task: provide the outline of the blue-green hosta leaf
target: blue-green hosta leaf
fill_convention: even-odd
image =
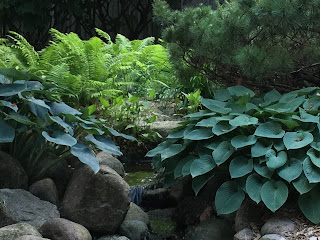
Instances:
[[[13,127],[9,125],[6,121],[2,120],[0,120],[0,143],[6,143],[13,142],[13,141],[15,137],[15,131]]]
[[[213,137],[213,132],[212,134],[211,128],[203,128],[199,129],[196,129],[191,131],[188,135],[184,137],[184,139],[195,140],[201,140],[208,139],[212,137]]]
[[[246,110],[246,112],[248,112],[252,110],[259,110],[259,107],[254,104],[249,102],[250,103],[247,103],[245,108]]]
[[[28,119],[29,118],[16,112],[12,112],[5,116],[8,117],[6,118],[12,119],[20,123],[27,125],[35,125],[37,124],[33,122]]]
[[[10,80],[4,76],[5,75],[0,74],[0,84],[9,84],[10,82]]]
[[[48,105],[50,108],[50,110],[49,110],[51,114],[55,115],[62,114],[60,113],[64,114],[81,115],[82,113],[75,109],[62,102],[63,103],[59,103],[53,102],[52,103],[48,103]]]
[[[22,92],[26,90],[27,89],[27,85],[25,84],[7,84],[3,85],[0,85],[0,95],[1,97],[12,96]]]
[[[190,172],[193,178],[204,174],[212,170],[216,165],[211,155],[204,155],[199,158],[194,160],[191,165],[190,170]]]
[[[241,204],[245,197],[245,195],[243,191],[236,182],[229,181],[224,183],[223,183],[216,192],[215,201],[216,210],[218,215],[231,213],[237,210],[241,205]]]
[[[74,133],[72,127],[58,116],[49,116],[50,119],[54,122],[55,122],[65,129],[72,137]]]
[[[292,181],[296,179],[301,175],[302,171],[302,164],[299,160],[292,158],[288,160],[287,163],[280,168],[279,168],[277,172],[279,176],[285,180],[290,183]]]
[[[251,147],[251,156],[253,157],[257,157],[264,156],[267,152],[267,151],[271,149],[273,143],[271,139],[261,138],[259,139],[258,139],[256,143]]]
[[[198,176],[192,179],[192,187],[195,193],[196,196],[199,192],[208,181],[214,176],[214,172],[212,171],[210,171],[203,175]]]
[[[136,141],[138,140],[134,137],[121,133],[120,133],[113,129],[108,127],[105,128],[114,136],[117,137],[121,137],[128,140]]]
[[[46,114],[47,115],[49,111],[47,108],[45,108],[31,102],[29,102],[29,105],[28,103],[31,112],[39,118],[45,123],[47,122]]]
[[[247,178],[246,183],[246,191],[251,199],[257,203],[259,203],[261,200],[261,189],[263,185],[266,181],[266,179],[255,173],[253,173]]]
[[[40,99],[36,99],[33,97],[27,97],[29,98],[25,98],[25,100],[32,103],[42,107],[46,108],[50,110],[50,108],[44,101]]]
[[[265,164],[265,163],[254,162],[254,170],[260,175],[266,178],[269,178],[270,179],[273,173],[274,172],[270,170]]]
[[[183,133],[183,137],[186,137],[191,131],[195,130],[194,125],[187,125],[187,127],[186,127],[184,132]]]
[[[318,151],[320,151],[320,142],[312,142],[310,145],[312,148]]]
[[[318,186],[309,191],[309,192],[299,196],[298,201],[299,206],[304,215],[312,222],[316,224],[320,223],[320,190],[319,186]]]
[[[254,134],[254,135],[262,137],[271,138],[281,138],[284,136],[285,132],[281,127],[280,124],[273,122],[267,122],[258,126]]]
[[[184,118],[199,118],[207,116],[213,116],[217,114],[213,112],[208,110],[204,110],[202,111],[201,111],[194,113],[184,116]]]
[[[229,124],[236,127],[239,126],[246,126],[256,124],[258,123],[258,119],[254,117],[249,116],[249,115],[242,114],[229,121]]]
[[[249,159],[243,156],[239,156],[231,160],[229,167],[229,170],[231,178],[237,178],[242,177],[252,172],[253,168],[253,160],[251,159]]]
[[[100,130],[100,129],[93,126],[87,125],[83,123],[79,125],[84,129],[86,130],[84,131],[90,134],[101,135],[105,134],[104,133],[104,131]]]
[[[185,145],[179,144],[172,144],[161,153],[161,159],[162,161],[166,159],[174,156],[182,152],[186,147]]]
[[[299,123],[291,118],[292,117],[288,116],[281,114],[282,115],[278,114],[272,117],[269,118],[277,122],[279,122],[285,125],[289,128],[291,129],[299,126]]]
[[[256,94],[253,91],[243,86],[239,85],[236,86],[228,87],[228,91],[233,95],[241,97],[241,96],[246,95],[250,95],[248,96],[252,97]]]
[[[257,138],[253,135],[248,136],[244,135],[238,135],[240,136],[236,136],[231,139],[231,145],[237,149],[248,146],[255,144],[257,140]]]
[[[90,147],[82,143],[79,143],[78,141],[78,143],[72,146],[70,151],[74,156],[78,157],[79,160],[85,164],[91,167],[91,168],[96,174],[99,170],[99,162],[96,158],[93,152],[90,148]]]
[[[232,131],[238,127],[236,127],[231,125],[227,122],[226,121],[222,121],[218,123],[212,128],[212,132],[216,135],[219,136],[227,133]]]
[[[182,168],[182,175],[185,176],[189,175],[190,173],[190,169],[192,164],[194,160],[195,159],[190,159]]]
[[[296,119],[302,122],[317,123],[319,123],[319,117],[317,116],[312,115],[306,112],[304,109],[300,108],[299,109],[299,114],[300,116],[295,115],[291,117],[294,119]]]
[[[307,153],[307,154],[310,158],[313,164],[319,168],[320,168],[320,152],[312,148],[308,150]]]
[[[284,136],[283,141],[285,146],[288,150],[291,149],[297,149],[305,147],[313,141],[313,136],[311,133],[307,132],[287,132]]]
[[[218,166],[220,165],[229,159],[229,158],[233,153],[235,151],[234,147],[228,142],[226,141],[222,142],[221,142],[217,148],[213,151],[212,155],[215,162]]]
[[[246,106],[247,103],[251,100],[251,96],[248,94],[241,96],[239,100],[235,102],[237,104],[234,104],[242,107],[242,108]]]
[[[212,142],[210,143],[205,145],[205,147],[211,150],[216,150],[220,143],[219,141],[214,141],[216,142]]]
[[[304,173],[307,178],[310,184],[311,183],[316,183],[320,182],[320,169],[312,163],[312,162],[308,156],[304,161],[303,164],[303,169]]]
[[[155,148],[149,151],[146,155],[146,157],[153,157],[159,154],[160,154],[167,148],[175,142],[175,140],[172,140],[170,139],[166,141],[161,143]]]
[[[202,101],[202,105],[208,109],[214,112],[222,114],[226,114],[230,112],[231,110],[231,108],[227,108],[225,107],[226,103],[224,102],[219,101],[210,99],[207,99],[203,98]]]
[[[2,100],[0,100],[0,106],[4,106],[10,108],[16,112],[17,112],[18,108],[16,104],[6,101]]]
[[[166,137],[170,139],[171,138],[175,139],[179,138],[183,138],[184,134],[185,128],[175,131],[172,132]]]
[[[282,139],[275,139],[274,142],[274,148],[278,151],[286,150],[285,149],[285,147]]]
[[[312,97],[314,98],[310,98],[305,101],[303,105],[303,108],[310,111],[317,111],[319,109],[320,103],[319,98],[317,97]]]
[[[270,102],[276,102],[280,100],[281,96],[281,94],[276,90],[274,89],[264,95],[263,99],[265,100],[263,101]]]
[[[217,117],[209,117],[211,118],[204,119],[197,123],[196,126],[199,127],[214,127],[216,125],[217,121],[216,122]]]
[[[287,153],[284,151],[278,152],[276,155],[276,152],[272,149],[270,149],[266,154],[266,162],[267,166],[270,170],[274,170],[281,167],[286,164],[287,160],[288,160]]]
[[[86,141],[91,142],[99,149],[106,152],[119,156],[122,155],[122,154],[119,147],[114,144],[112,140],[107,138],[103,136],[95,135],[90,135],[92,134],[88,135],[85,138]]]
[[[267,207],[269,209],[273,212],[274,212],[280,208],[286,201],[288,196],[288,189],[285,183],[281,181],[278,181],[270,180],[263,184],[263,185],[261,189],[261,198],[264,203]]]
[[[52,142],[56,144],[68,146],[72,146],[76,144],[77,144],[77,140],[70,135],[61,131],[55,131],[52,135],[52,137],[50,136],[48,132],[44,131],[42,132],[42,136],[46,138],[49,142]]]
[[[190,156],[192,155],[185,157],[180,160],[176,166],[174,170],[174,175],[175,179],[176,179],[183,175],[182,171],[183,167],[187,162],[191,161],[191,163],[196,159],[198,159],[194,156]]]
[[[214,98],[219,101],[226,101],[232,98],[231,94],[230,93],[227,89],[219,89],[221,90],[217,90],[214,95]]]
[[[314,187],[318,184],[316,183],[310,183],[304,174],[303,172],[297,179],[292,182],[293,184],[293,185],[300,194],[303,194],[308,192]]]

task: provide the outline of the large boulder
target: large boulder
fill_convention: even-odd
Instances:
[[[119,230],[119,234],[125,236],[131,240],[141,240],[148,239],[149,234],[150,235],[148,227],[144,222],[137,220],[126,220],[121,223]]]
[[[124,219],[129,208],[130,202],[130,187],[116,172],[107,166],[101,165],[100,170],[96,175],[89,166],[83,166],[75,171],[66,190],[62,203],[61,212],[63,217],[80,224],[87,228],[90,231],[103,234],[114,234]]]
[[[60,214],[55,205],[50,203],[46,201],[41,200],[27,191],[20,189],[0,189],[0,227],[6,226],[12,224],[20,222],[24,222],[38,228],[45,222],[50,219],[60,217]]]
[[[38,237],[42,237],[40,233],[37,230],[37,229],[29,224],[25,223],[18,223],[10,225],[0,228],[0,239],[3,240],[16,240],[18,237],[26,235],[30,235]]]
[[[106,236],[103,236],[97,239],[98,240],[131,240],[129,239],[128,238],[124,236],[114,235],[110,235]]]
[[[144,208],[148,209],[152,209],[165,208],[176,206],[176,202],[170,195],[168,189],[164,188],[156,188],[158,189],[149,190],[147,189],[143,191],[142,199],[142,203],[141,204]]]
[[[104,152],[99,152],[96,156],[97,160],[98,160],[100,165],[105,165],[116,171],[121,177],[123,177],[125,176],[125,172],[123,164],[116,158],[111,155],[110,153]]]
[[[135,204],[131,202],[130,205],[130,207],[126,215],[125,220],[138,220],[143,222],[148,225],[150,225],[150,221],[147,213],[144,212],[140,207]]]
[[[28,235],[24,235],[20,237],[19,237],[16,239],[14,240],[49,240],[51,239],[39,237],[38,236]]]
[[[45,223],[39,228],[39,232],[45,237],[56,240],[92,240],[91,234],[89,232],[86,228],[79,224],[73,222],[66,219],[60,218],[56,218],[50,220]]]
[[[263,225],[261,229],[261,233],[262,235],[273,234],[277,234],[282,235],[287,232],[291,232],[295,230],[296,229],[295,224],[288,218],[284,217],[278,218],[280,217],[275,217],[271,218]]]
[[[28,177],[24,170],[18,161],[6,153],[2,151],[0,151],[0,189],[6,188],[15,189],[27,189],[28,185]]]
[[[33,183],[29,188],[29,192],[36,196],[42,200],[50,202],[53,204],[58,205],[59,201],[59,197],[57,189],[55,184],[52,179],[48,178],[46,178]]]

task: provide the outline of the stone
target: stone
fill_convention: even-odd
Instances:
[[[2,151],[0,151],[0,189],[8,188],[11,189],[27,189],[28,187],[28,177],[20,163],[15,159],[13,158],[8,154]]]
[[[49,240],[51,239],[39,237],[37,236],[29,235],[25,235],[20,237],[19,237],[16,239],[14,240]]]
[[[25,223],[18,223],[10,225],[0,228],[0,239],[3,240],[15,240],[19,237],[26,235],[30,235],[38,237],[42,237],[40,233],[38,232],[36,228],[29,224]]]
[[[152,123],[149,124],[150,128],[155,131],[159,133],[163,138],[165,138],[171,133],[173,129],[179,127],[180,125],[178,124],[182,122],[181,121],[173,120],[171,121],[156,121]]]
[[[245,228],[235,234],[234,236],[234,240],[252,240],[253,238],[253,232],[252,230],[248,228]]]
[[[192,189],[192,179],[191,175],[186,175],[188,176],[180,177],[178,178],[169,189],[170,198],[174,199],[178,204],[184,197],[189,196],[194,196],[194,193]]]
[[[46,222],[39,228],[39,232],[45,237],[56,240],[75,240],[73,239],[82,240],[92,240],[92,236],[91,235],[87,229],[81,225],[73,222],[69,220],[61,218],[55,218]]]
[[[146,209],[160,209],[165,208],[172,207],[176,205],[176,201],[170,197],[168,189],[164,188],[156,188],[158,189],[148,190],[144,190],[142,198],[142,202],[141,205]]]
[[[48,178],[46,178],[33,183],[29,188],[29,192],[36,196],[42,200],[50,202],[55,205],[58,205],[59,201],[59,197],[57,188],[55,184],[52,179]]]
[[[60,217],[60,214],[55,205],[46,201],[41,200],[27,191],[20,189],[0,189],[0,227],[20,222],[24,222],[38,228],[45,222],[50,219]]]
[[[75,171],[66,190],[61,206],[62,217],[82,225],[92,232],[103,234],[114,234],[124,219],[129,208],[130,202],[130,186],[121,178],[119,174],[107,166],[101,165],[100,170],[96,175],[89,166],[84,166],[76,170]]]
[[[263,236],[258,240],[286,240],[285,238],[280,235],[276,234],[268,234]]]
[[[143,222],[138,220],[126,220],[121,224],[119,230],[119,234],[125,236],[131,240],[144,240],[149,234],[148,226]]]
[[[232,229],[232,225],[227,221],[223,219],[219,219],[214,217],[206,221],[200,223],[199,225],[189,228],[184,238],[186,240],[233,240],[233,236],[234,234]]]
[[[149,219],[166,220],[171,220],[173,217],[175,210],[175,208],[167,208],[165,209],[156,209],[148,211],[147,214],[149,218]]]
[[[130,239],[124,236],[114,235],[111,235],[107,236],[103,236],[97,239],[98,240],[130,240]]]
[[[281,235],[285,233],[286,232],[294,231],[295,229],[295,224],[288,218],[283,217],[279,218],[280,217],[274,217],[272,218],[271,218],[262,226],[261,231],[261,235],[272,234],[277,234]]]
[[[112,154],[105,152],[99,152],[96,156],[97,160],[98,160],[100,165],[105,165],[116,171],[121,177],[123,177],[125,176],[125,172],[123,164],[116,158],[112,156]]]
[[[129,209],[127,213],[124,221],[127,220],[138,220],[143,222],[147,225],[149,226],[150,225],[150,221],[148,216],[140,207],[135,204],[131,202],[130,205]]]

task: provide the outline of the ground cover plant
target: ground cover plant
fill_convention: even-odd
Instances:
[[[215,203],[218,214],[226,214],[236,211],[240,206],[246,195],[257,203],[262,202],[273,212],[280,208],[286,201],[290,192],[299,192],[298,202],[300,209],[309,220],[315,223],[320,223],[320,163],[320,149],[319,145],[320,127],[319,122],[320,88],[315,87],[298,90],[282,95],[278,91],[273,90],[261,96],[255,96],[254,92],[242,86],[234,86],[224,90],[218,90],[212,99],[202,99],[202,104],[205,110],[185,116],[186,120],[180,128],[170,134],[165,142],[161,143],[154,149],[148,152],[147,157],[153,157],[153,166],[157,169],[165,167],[165,181],[168,185],[181,176],[191,175],[193,191],[197,194],[202,188],[214,175],[226,174],[226,180],[216,192]]]

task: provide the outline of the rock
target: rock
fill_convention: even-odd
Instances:
[[[28,177],[23,168],[18,161],[6,153],[2,151],[0,151],[0,189],[8,188],[11,189],[27,189],[28,187]]]
[[[253,232],[252,230],[248,228],[245,228],[235,234],[234,236],[234,240],[252,240],[253,238]]]
[[[91,234],[89,232],[86,228],[79,224],[73,222],[66,219],[60,218],[56,218],[50,220],[46,222],[39,228],[39,232],[45,237],[56,240],[92,240]]]
[[[105,165],[116,171],[121,177],[123,177],[125,176],[125,172],[123,164],[116,158],[111,155],[110,153],[104,152],[99,152],[96,156],[100,164],[101,165]]]
[[[40,233],[37,230],[37,229],[29,224],[25,223],[18,223],[10,225],[0,228],[0,239],[3,240],[17,240],[15,239],[21,236],[28,235],[30,235],[40,237],[42,237]]]
[[[159,209],[165,208],[172,207],[176,205],[176,201],[170,197],[168,189],[162,188],[157,188],[159,189],[149,190],[144,190],[142,198],[142,206],[147,209]]]
[[[174,199],[178,204],[184,197],[189,196],[194,196],[194,193],[192,189],[192,179],[191,175],[186,175],[188,176],[181,177],[176,180],[170,188],[169,191],[170,198]]]
[[[59,201],[59,198],[57,189],[55,184],[52,179],[48,178],[46,178],[33,183],[29,188],[29,192],[36,196],[42,200],[50,202],[55,205],[58,205]]]
[[[258,240],[286,240],[285,238],[280,235],[276,234],[268,234],[263,236]]]
[[[114,235],[110,235],[108,236],[104,236],[97,239],[98,240],[131,240],[129,239],[128,238],[124,236]]]
[[[61,213],[63,217],[70,220],[78,223],[84,226],[90,231],[103,234],[114,234],[124,219],[129,208],[130,202],[130,187],[116,172],[107,166],[101,165],[100,170],[96,175],[88,166],[83,166],[75,171],[65,193],[62,203]]]
[[[120,225],[119,234],[125,236],[131,240],[144,240],[149,234],[148,226],[143,222],[138,220],[126,220]]]
[[[143,222],[147,225],[149,226],[150,225],[150,221],[148,216],[140,207],[135,204],[131,202],[130,205],[129,209],[126,215],[125,220],[138,220]]]
[[[286,232],[294,231],[295,230],[295,226],[293,222],[290,219],[286,218],[282,217],[284,218],[272,217],[274,218],[271,218],[262,226],[261,231],[261,235],[272,234],[277,234],[281,235],[285,233]]]
[[[165,209],[156,209],[148,211],[147,214],[150,220],[151,219],[166,220],[170,220],[172,219],[174,214],[175,208],[167,208]]]
[[[179,123],[181,123],[181,121],[156,121],[154,122],[149,124],[150,128],[155,131],[159,133],[163,138],[165,138],[171,133],[174,128],[176,128],[180,126]]]
[[[39,237],[31,235],[25,235],[20,237],[19,237],[16,239],[14,240],[49,240],[51,239]]]
[[[20,222],[24,222],[38,228],[45,222],[50,219],[60,217],[60,214],[55,205],[50,203],[46,201],[43,201],[33,195],[27,191],[20,189],[0,189],[0,227]]]
[[[186,240],[233,240],[233,236],[234,234],[232,230],[232,225],[231,225],[225,220],[216,218],[212,218],[204,222],[202,222],[198,225],[194,227],[189,228],[184,238]]]

